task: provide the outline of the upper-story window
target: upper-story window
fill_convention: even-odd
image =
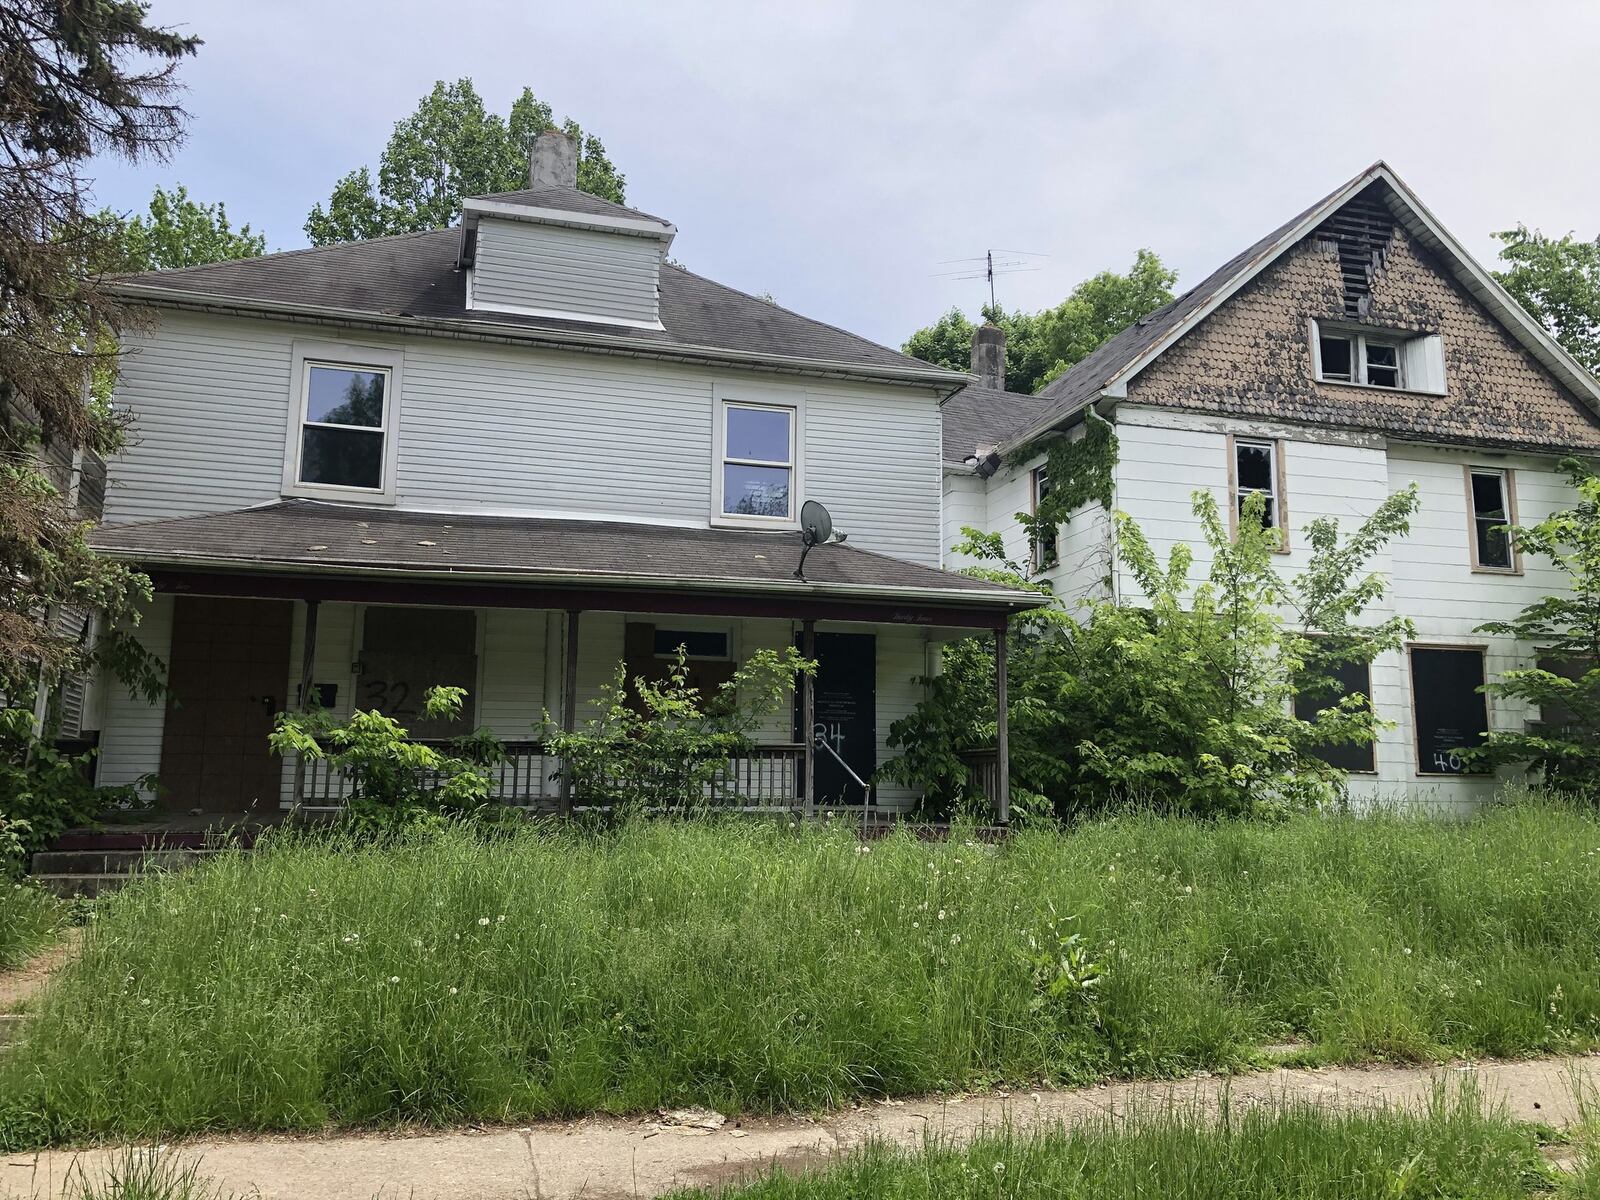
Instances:
[[[1278,442],[1272,440],[1235,437],[1230,439],[1233,506],[1232,516],[1235,526],[1243,518],[1247,501],[1254,495],[1262,496],[1261,522],[1264,528],[1284,530],[1283,482]],[[1288,547],[1284,538],[1283,549]]]
[[[1444,394],[1445,386],[1442,340],[1439,335],[1376,331],[1314,322],[1314,335],[1316,376],[1320,381],[1350,383],[1381,388]]]
[[[718,516],[724,519],[769,522],[794,522],[798,508],[800,417],[799,405],[755,402],[730,397],[719,402]]]
[[[1508,469],[1467,467],[1466,472],[1467,496],[1470,512],[1470,534],[1473,568],[1477,570],[1516,573],[1520,567],[1507,528],[1516,522],[1513,472]]]
[[[295,395],[291,404],[292,428],[285,472],[286,493],[374,499],[392,498],[399,366],[398,351],[306,343],[295,346]]]
[[[1036,571],[1044,571],[1058,564],[1059,559],[1058,530],[1052,525],[1048,536],[1032,538],[1031,551],[1032,565]],[[1051,494],[1051,482],[1045,468],[1041,467],[1031,471],[1031,510],[1036,515],[1043,501]]]

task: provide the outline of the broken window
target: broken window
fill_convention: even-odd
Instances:
[[[1316,340],[1318,377],[1321,381],[1349,382],[1394,389],[1408,386],[1404,379],[1403,361],[1407,358],[1400,340],[1379,338],[1355,331],[1331,330],[1319,327]],[[1414,340],[1421,352],[1421,343],[1432,334]],[[1430,387],[1425,390],[1443,390]]]
[[[1364,339],[1365,382],[1372,386],[1399,388],[1401,378],[1398,345]]]
[[[1036,571],[1046,570],[1059,562],[1058,527],[1050,526],[1044,536],[1035,535],[1032,540],[1031,553],[1033,566]],[[1031,473],[1032,511],[1036,515],[1042,503],[1051,494],[1051,483],[1045,468],[1037,468]]]
[[[1260,524],[1265,528],[1280,528],[1281,506],[1276,464],[1276,443],[1268,440],[1234,439],[1234,472],[1236,516],[1243,519],[1247,498],[1258,493],[1264,498]]]
[[[1468,493],[1472,511],[1473,565],[1475,569],[1509,571],[1515,570],[1515,558],[1508,530],[1514,519],[1511,503],[1511,474],[1506,469],[1468,468]]]
[[[1322,334],[1319,339],[1321,358],[1321,378],[1325,380],[1353,381],[1353,346],[1351,338],[1339,335]]]

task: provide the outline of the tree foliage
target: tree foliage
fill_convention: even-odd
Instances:
[[[1089,602],[1079,615],[1058,604],[1012,619],[1007,656],[1013,805],[1021,815],[1070,816],[1129,801],[1204,816],[1276,814],[1337,799],[1345,775],[1317,755],[1319,748],[1371,741],[1379,722],[1367,697],[1342,697],[1309,721],[1294,716],[1292,700],[1300,689],[1328,688],[1338,663],[1371,659],[1401,644],[1411,626],[1402,616],[1369,622],[1361,616],[1385,592],[1383,579],[1366,565],[1380,547],[1405,532],[1417,502],[1415,488],[1392,495],[1347,538],[1328,518],[1312,522],[1304,531],[1312,556],[1305,571],[1288,580],[1277,569],[1278,532],[1261,527],[1262,501],[1251,496],[1232,536],[1211,492],[1195,492],[1193,507],[1212,561],[1203,579],[1191,579],[1195,552],[1180,543],[1163,565],[1131,518],[1116,513],[1117,551],[1141,593],[1137,600]],[[931,806],[945,811],[971,801],[960,751],[994,745],[996,718],[992,639],[970,639],[946,648],[942,673],[929,681],[930,697],[891,728],[890,745],[903,751],[884,774],[923,791]],[[962,552],[995,562],[998,539],[970,532]],[[984,573],[1026,587],[1026,569],[1002,561]]]
[[[66,502],[60,473],[41,469],[41,450],[59,467],[69,468],[77,452],[109,455],[122,441],[121,422],[85,388],[90,374],[115,370],[115,332],[133,319],[101,285],[91,266],[112,259],[117,231],[91,214],[79,169],[96,154],[115,154],[133,160],[167,155],[182,136],[183,111],[175,104],[177,62],[197,49],[199,40],[146,24],[147,4],[125,0],[67,3],[56,0],[15,0],[0,9],[0,308],[0,692],[29,693],[39,674],[79,669],[94,650],[51,628],[50,617],[60,607],[101,610],[114,619],[130,613],[149,588],[142,576],[96,557],[85,543],[86,526]]]
[[[398,122],[381,156],[376,175],[364,165],[337,181],[326,205],[315,205],[303,228],[314,246],[450,227],[459,217],[464,198],[527,187],[530,145],[539,132],[558,127],[552,109],[525,87],[505,119],[489,111],[468,77],[449,84],[439,81],[411,115]],[[558,126],[579,143],[578,189],[621,204],[625,200],[625,178],[607,156],[601,140],[568,118]]]
[[[222,202],[208,204],[192,199],[182,184],[172,191],[156,187],[147,210],[122,219],[106,210],[99,217],[118,229],[113,259],[104,265],[108,271],[131,272],[180,268],[215,262],[259,256],[266,252],[266,238],[246,224],[234,229]]]
[[[1461,752],[1464,759],[1476,766],[1522,765],[1554,787],[1600,798],[1600,479],[1581,461],[1569,458],[1561,464],[1578,495],[1575,505],[1531,526],[1509,530],[1519,552],[1547,557],[1566,580],[1557,593],[1535,601],[1510,620],[1487,622],[1478,631],[1512,638],[1538,648],[1538,661],[1533,667],[1505,672],[1486,685],[1485,691],[1539,708],[1541,716],[1522,731],[1492,730],[1482,747]]]
[[[1129,324],[1170,302],[1177,273],[1167,268],[1154,252],[1142,248],[1126,274],[1105,270],[1080,283],[1061,304],[1038,313],[1009,312],[985,305],[983,319],[1001,328],[1006,333],[1006,389],[1029,394],[1066,371]],[[955,370],[967,370],[971,362],[971,340],[976,327],[959,309],[952,309],[930,326],[912,333],[901,349],[913,357]]]
[[[1600,240],[1581,241],[1569,234],[1557,240],[1519,224],[1515,229],[1494,234],[1502,243],[1499,256],[1506,269],[1493,272],[1498,280],[1547,331],[1590,372],[1600,372]]]

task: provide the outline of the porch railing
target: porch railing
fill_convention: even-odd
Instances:
[[[755,745],[729,759],[712,779],[706,797],[709,802],[747,808],[791,808],[801,804],[804,752],[802,744]],[[506,758],[489,766],[492,799],[507,805],[530,808],[551,808],[559,801],[561,760],[540,741],[506,742]],[[306,761],[302,806],[311,809],[339,808],[349,795],[350,782],[347,776],[324,759]],[[573,800],[579,806],[595,805],[597,798],[575,794]],[[438,781],[424,774],[423,785]],[[440,749],[447,743],[424,741]]]
[[[969,787],[993,803],[997,803],[999,791],[999,777],[998,756],[996,748],[983,748],[958,752],[958,757],[967,770]]]

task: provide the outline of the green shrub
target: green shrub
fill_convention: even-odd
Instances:
[[[277,837],[252,854],[228,852],[189,872],[145,877],[101,903],[79,959],[58,978],[24,1044],[0,1062],[0,1142],[14,1147],[45,1128],[54,1137],[387,1122],[530,1118],[704,1103],[725,1111],[799,1109],[1002,1082],[1065,1084],[1246,1066],[1266,1044],[1297,1040],[1310,1062],[1579,1051],[1599,1041],[1600,816],[1528,803],[1451,825],[1397,818],[1293,818],[1279,824],[1126,816],[1065,833],[1026,831],[998,848],[961,839],[931,846],[902,833],[866,845],[844,830],[738,820],[627,823],[611,833],[521,825],[492,840],[461,831],[383,844]]]
[[[1204,579],[1191,579],[1192,551],[1180,543],[1163,566],[1131,519],[1116,513],[1117,553],[1138,586],[1139,601],[1091,602],[1077,615],[1058,604],[1012,619],[1008,643],[1009,721],[1013,803],[1020,816],[1073,816],[1136,800],[1162,809],[1208,816],[1280,815],[1340,799],[1345,776],[1318,755],[1325,747],[1371,741],[1379,724],[1368,698],[1359,695],[1332,702],[1312,721],[1298,719],[1291,704],[1298,692],[1325,693],[1339,664],[1366,661],[1401,644],[1412,626],[1403,616],[1363,623],[1361,614],[1384,593],[1384,581],[1366,565],[1387,540],[1405,530],[1417,498],[1414,488],[1393,495],[1346,538],[1332,519],[1314,520],[1301,532],[1312,552],[1306,570],[1286,581],[1277,568],[1281,531],[1261,528],[1262,499],[1251,495],[1232,534],[1209,492],[1196,492],[1193,504],[1212,562]],[[994,745],[996,718],[992,639],[974,639],[945,648],[942,673],[928,681],[930,697],[890,728],[889,745],[904,752],[881,771],[924,794],[930,815],[944,815],[970,801],[960,750]],[[1028,586],[1022,567],[1005,561],[999,537],[970,531],[965,551],[991,564],[974,571],[985,577]]]
[[[1179,1105],[1153,1105],[1074,1126],[1029,1132],[994,1130],[965,1145],[931,1136],[919,1151],[870,1144],[836,1165],[800,1174],[777,1168],[763,1180],[714,1192],[696,1190],[673,1193],[667,1200],[717,1196],[724,1200],[844,1200],[891,1196],[899,1200],[1050,1200],[1258,1200],[1263,1197],[1294,1197],[1300,1200],[1393,1200],[1411,1196],[1479,1200],[1508,1200],[1550,1195],[1558,1179],[1542,1160],[1534,1133],[1468,1091],[1438,1094],[1424,1112],[1379,1109],[1341,1113],[1307,1104],[1224,1107],[1217,1115]]]
[[[0,836],[0,877],[6,872],[8,845],[24,856],[42,848],[68,829],[94,823],[109,816],[126,816],[144,811],[148,806],[143,790],[151,784],[148,779],[117,787],[96,787],[91,781],[93,752],[71,755],[58,751],[48,738],[35,737],[33,712],[25,707],[0,708],[0,835],[9,829],[10,838]]]
[[[604,801],[620,808],[684,812],[704,807],[710,799],[712,784],[733,756],[750,747],[750,734],[790,699],[797,675],[815,672],[815,664],[790,647],[780,651],[761,649],[751,654],[712,696],[704,696],[690,681],[686,648],[680,646],[662,681],[636,677],[630,690],[625,664],[619,663],[614,677],[593,702],[598,714],[572,733],[555,728],[547,715],[542,733],[553,754],[561,758],[576,795],[589,802]]]

